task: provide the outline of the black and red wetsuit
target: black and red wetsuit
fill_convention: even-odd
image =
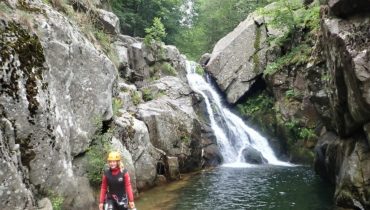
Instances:
[[[125,194],[127,197],[129,202],[133,202],[135,200],[134,199],[131,186],[130,177],[126,170],[122,173],[120,168],[117,167],[117,168],[106,170],[102,178],[100,197],[100,203],[104,203],[105,199],[110,197],[113,195],[117,195],[120,197]]]

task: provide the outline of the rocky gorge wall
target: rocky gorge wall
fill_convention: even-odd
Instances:
[[[88,152],[95,143],[96,136],[108,131],[113,133],[108,142],[111,148],[118,149],[123,155],[124,163],[130,174],[135,192],[169,181],[179,179],[181,172],[188,172],[208,165],[217,165],[221,160],[213,133],[208,125],[203,99],[189,88],[186,79],[186,58],[173,46],[165,46],[161,44],[143,45],[142,39],[125,36],[119,33],[118,19],[113,13],[100,9],[106,7],[99,1],[92,5],[80,1],[62,5],[54,1],[0,1],[0,84],[0,209],[51,209],[56,205],[65,209],[96,209],[97,199],[88,176]],[[92,14],[96,21],[92,26],[86,21],[88,14]],[[109,37],[109,43],[103,42],[102,37]]]
[[[321,40],[326,61],[327,73],[331,77],[325,83],[330,109],[331,123],[327,125],[329,131],[320,137],[315,150],[316,154],[315,168],[319,174],[336,184],[336,188],[334,198],[337,205],[346,208],[370,209],[370,167],[370,137],[369,133],[370,105],[369,95],[370,87],[369,61],[370,38],[369,27],[370,3],[366,1],[357,1],[353,3],[348,1],[328,1],[328,5],[322,7],[322,17],[321,28],[323,35]]]
[[[369,90],[369,52],[370,40],[369,25],[370,5],[368,1],[330,0],[322,3],[321,7],[307,6],[298,9],[296,13],[316,14],[306,23],[301,25],[297,24],[296,30],[289,34],[289,40],[278,47],[267,40],[280,35],[269,22],[270,15],[264,16],[260,13],[253,13],[232,32],[219,41],[210,55],[205,55],[201,61],[220,88],[225,94],[230,105],[237,105],[240,112],[245,115],[245,119],[256,126],[270,138],[270,144],[274,145],[275,151],[280,157],[295,162],[313,164],[317,173],[335,185],[334,201],[336,206],[343,209],[369,209],[370,176],[369,171],[370,146],[369,123]],[[317,20],[317,29],[308,26],[315,21],[314,16]]]

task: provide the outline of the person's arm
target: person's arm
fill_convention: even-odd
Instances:
[[[107,180],[105,175],[103,175],[102,179],[101,188],[100,195],[99,204],[99,208],[103,208],[101,207],[100,207],[101,205],[102,207],[105,199],[107,188]]]
[[[131,184],[130,177],[127,171],[124,175],[125,177],[125,187],[126,193],[128,197],[128,200],[131,202],[135,201],[134,200],[132,189]]]
[[[134,202],[134,198],[131,185],[130,177],[127,171],[124,175],[125,179],[125,187],[126,193],[128,197],[129,203],[129,205],[131,209],[135,207]]]

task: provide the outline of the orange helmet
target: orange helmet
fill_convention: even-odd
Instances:
[[[121,160],[121,156],[119,152],[117,152],[113,151],[115,152],[110,152],[108,156],[108,159],[106,160],[111,161],[119,161]]]

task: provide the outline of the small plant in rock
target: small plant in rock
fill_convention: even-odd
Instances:
[[[260,113],[261,113],[265,112],[273,107],[273,98],[264,93],[262,93],[248,99],[245,103],[241,104],[238,104],[237,107],[239,111],[242,115],[254,118],[254,117]]]
[[[203,68],[201,66],[197,65],[195,71],[196,73],[202,76],[204,76],[205,72]]]
[[[98,186],[101,182],[102,173],[106,165],[106,158],[108,153],[111,149],[110,142],[113,136],[114,131],[113,129],[109,129],[106,131],[103,130],[102,121],[98,119],[96,123],[97,124],[101,125],[100,129],[98,129],[96,133],[93,137],[92,143],[88,149],[87,152],[87,175],[90,182],[93,186]]]
[[[182,142],[188,145],[190,143],[191,139],[189,135],[183,135],[180,137]]]
[[[298,91],[299,90],[290,89],[285,92],[285,97],[288,99],[303,97],[303,96],[302,92]]]
[[[93,32],[96,38],[99,42],[101,45],[103,49],[106,53],[110,52],[111,47],[110,46],[111,41],[111,37],[102,30],[95,28],[95,30]]]
[[[61,196],[52,191],[51,190],[48,194],[48,196],[51,202],[53,209],[54,210],[62,210],[62,205],[64,201],[64,197]]]
[[[121,99],[117,98],[113,98],[112,103],[113,115],[115,116],[117,115],[120,108],[122,107],[123,103]]]
[[[132,101],[134,105],[137,105],[141,103],[142,99],[139,93],[140,92],[135,91],[131,91],[130,93]]]
[[[312,128],[301,128],[299,132],[299,137],[306,140],[309,139],[316,138],[317,136],[315,132]]]
[[[166,63],[163,63],[162,67],[162,71],[166,74],[168,75],[175,76],[177,75],[176,69],[169,63],[165,62]]]
[[[153,100],[155,97],[149,88],[143,88],[142,91],[143,95],[143,99],[145,102],[148,101]]]

